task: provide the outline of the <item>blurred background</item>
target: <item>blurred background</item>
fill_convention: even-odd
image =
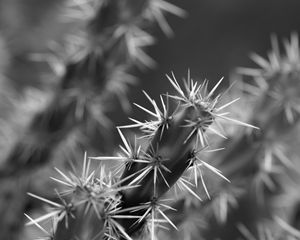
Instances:
[[[54,174],[53,167],[62,165],[62,158],[82,158],[84,151],[88,150],[94,154],[110,153],[115,151],[112,146],[119,142],[114,126],[128,124],[128,116],[133,116],[138,119],[145,119],[147,115],[134,108],[122,110],[121,104],[117,101],[113,103],[114,107],[107,115],[111,123],[106,125],[107,130],[100,130],[97,136],[91,135],[92,130],[85,127],[76,133],[66,135],[60,130],[59,134],[49,140],[47,134],[51,134],[51,125],[46,132],[38,130],[41,124],[38,115],[53,101],[60,81],[60,77],[65,71],[62,66],[66,62],[64,45],[59,45],[78,23],[66,22],[61,16],[66,0],[0,0],[0,159],[0,240],[31,239],[34,235],[33,230],[24,230],[23,226],[25,219],[23,213],[35,209],[40,209],[42,204],[29,199],[25,192],[30,191],[50,198],[54,187],[48,178]],[[148,29],[156,43],[144,49],[155,62],[155,66],[131,69],[131,73],[137,78],[136,85],[128,87],[128,100],[143,105],[146,100],[141,90],[145,90],[152,96],[157,99],[160,93],[166,92],[170,88],[165,76],[172,71],[180,78],[186,76],[188,68],[196,79],[209,79],[212,84],[224,76],[223,88],[227,85],[230,79],[235,73],[237,67],[256,67],[249,57],[250,53],[255,52],[265,57],[271,47],[270,38],[273,33],[280,39],[289,38],[292,32],[296,33],[300,32],[300,1],[295,0],[174,0],[173,4],[185,10],[187,14],[182,18],[167,14],[166,18],[173,31],[173,36],[167,37],[155,23]],[[65,127],[73,124],[72,120],[58,117],[55,121],[63,122]],[[40,166],[36,168],[36,161],[32,157],[39,154]],[[43,159],[53,159],[44,162]],[[36,145],[37,138],[40,145]],[[26,170],[21,170],[24,165]],[[54,154],[52,147],[56,149]]]
[[[270,34],[275,34],[281,39],[289,36],[291,32],[298,32],[300,19],[298,12],[300,3],[296,0],[288,0],[284,1],[278,0],[229,0],[225,1],[215,0],[204,0],[198,1],[194,0],[184,1],[176,0],[171,2],[187,11],[185,19],[170,15],[168,21],[174,32],[174,37],[167,38],[158,27],[151,28],[156,39],[156,43],[147,50],[156,62],[156,69],[141,73],[140,82],[144,88],[151,88],[156,81],[163,83],[165,74],[173,71],[180,76],[186,75],[186,69],[190,68],[195,76],[215,81],[224,75],[227,80],[230,73],[238,66],[254,66],[248,56],[253,52],[264,55],[270,47]],[[21,84],[37,84],[41,82],[35,71],[30,70],[38,67],[25,57],[30,53],[43,52],[48,50],[49,40],[60,40],[66,32],[65,27],[58,18],[63,0],[44,1],[34,0],[21,1],[17,0],[1,0],[2,62],[8,61],[15,67],[8,73],[12,80]]]

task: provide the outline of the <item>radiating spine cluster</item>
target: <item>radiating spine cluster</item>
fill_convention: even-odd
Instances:
[[[176,213],[172,214],[173,218],[180,219],[179,228],[184,225],[190,216],[184,212],[198,212],[197,217],[207,223],[200,231],[203,239],[212,239],[220,237],[227,239],[244,239],[251,240],[256,239],[260,240],[271,239],[299,239],[300,234],[298,222],[299,206],[299,172],[297,168],[298,139],[299,109],[299,66],[300,60],[298,35],[292,34],[290,41],[286,40],[284,44],[285,52],[281,54],[279,44],[274,36],[272,40],[273,48],[266,59],[256,54],[251,57],[260,68],[256,69],[242,68],[238,69],[239,74],[246,75],[245,81],[237,83],[240,88],[239,95],[243,94],[243,98],[239,104],[229,106],[229,110],[243,115],[244,120],[260,128],[260,131],[240,131],[235,128],[231,135],[232,140],[225,139],[219,143],[218,147],[224,147],[222,154],[217,153],[206,157],[211,160],[216,160],[216,167],[222,170],[223,174],[230,179],[231,184],[224,185],[225,181],[216,181],[213,185],[214,192],[212,201],[205,201],[201,205],[189,204],[189,197],[183,196]],[[234,99],[238,91],[234,90],[229,95]],[[246,99],[244,105],[242,100]],[[208,180],[213,181],[212,177]],[[180,233],[177,237],[181,238]]]

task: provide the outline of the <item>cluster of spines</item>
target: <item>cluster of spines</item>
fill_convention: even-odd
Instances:
[[[300,236],[299,231],[292,226],[293,224],[286,215],[283,210],[284,203],[277,200],[277,198],[282,199],[282,194],[287,194],[286,190],[287,186],[297,180],[296,176],[299,174],[295,169],[294,160],[284,139],[289,139],[289,136],[293,136],[292,132],[296,130],[299,120],[299,105],[300,99],[299,90],[300,56],[298,34],[292,33],[290,41],[285,39],[284,44],[285,54],[280,53],[280,46],[275,36],[271,37],[272,46],[272,50],[268,55],[268,60],[256,54],[252,54],[252,60],[261,68],[257,69],[240,68],[239,72],[244,75],[249,76],[255,81],[256,93],[256,100],[254,108],[261,117],[253,117],[253,121],[261,127],[263,133],[255,140],[261,144],[255,157],[255,164],[259,165],[251,181],[254,187],[257,201],[268,209],[270,216],[265,219],[267,223],[264,232],[257,226],[257,235],[259,239],[265,239],[267,234],[269,238],[276,239],[285,238],[296,239]],[[296,198],[294,203],[287,207],[291,209],[297,201]],[[250,94],[254,96],[253,89],[249,88]],[[280,230],[274,231],[279,226]],[[266,199],[271,203],[267,204]]]
[[[226,148],[222,155],[211,155],[219,160],[217,167],[231,180],[231,184],[226,186],[222,182],[215,185],[216,194],[211,204],[203,204],[196,209],[207,218],[212,218],[212,212],[221,229],[231,229],[231,237],[236,237],[238,231],[241,237],[248,240],[257,239],[299,239],[299,231],[293,226],[293,211],[300,199],[295,196],[296,186],[299,173],[295,168],[295,162],[290,153],[290,147],[284,141],[295,138],[294,134],[299,121],[299,111],[298,107],[299,97],[299,44],[297,35],[292,33],[291,40],[284,42],[285,54],[280,53],[278,43],[275,37],[271,37],[273,48],[266,59],[256,54],[250,56],[260,68],[256,69],[244,68],[239,68],[238,72],[254,80],[251,84],[245,81],[239,83],[242,87],[244,96],[251,104],[247,104],[248,122],[259,127],[261,131],[249,132],[241,132],[235,131],[235,140],[220,142],[221,146]],[[250,221],[246,221],[243,217],[237,217],[232,223],[232,218],[244,207],[245,201],[252,206],[250,211],[263,210]],[[211,229],[216,229],[215,224],[202,229],[208,238],[217,237]],[[245,111],[238,105],[232,105],[231,111]]]
[[[251,76],[257,85],[256,92],[256,102],[253,108],[258,111],[260,116],[254,116],[252,121],[261,127],[263,133],[256,139],[262,143],[258,157],[263,159],[259,167],[259,172],[257,175],[263,185],[273,191],[277,184],[273,181],[271,176],[293,169],[293,165],[292,160],[287,157],[287,146],[282,140],[291,133],[296,126],[299,120],[299,109],[298,104],[300,100],[299,95],[299,66],[300,60],[299,43],[297,34],[292,34],[290,42],[286,40],[284,43],[285,50],[285,54],[280,53],[278,41],[273,35],[272,40],[272,50],[268,55],[268,60],[256,54],[252,55],[252,60],[262,68],[256,69],[240,68],[239,72],[244,75]],[[253,95],[253,89],[248,91]],[[259,195],[262,195],[261,191]]]
[[[232,101],[222,106],[218,106],[219,95],[215,96],[215,92],[221,81],[209,92],[207,81],[201,84],[191,79],[190,73],[184,83],[184,88],[181,88],[173,73],[171,77],[167,76],[176,93],[172,95],[166,95],[167,103],[160,97],[163,110],[159,109],[157,103],[145,93],[148,99],[154,108],[153,112],[137,104],[137,106],[157,119],[151,121],[141,122],[133,119],[134,124],[126,127],[139,127],[147,138],[149,146],[144,149],[138,144],[139,138],[132,144],[128,141],[119,128],[118,130],[124,146],[120,146],[121,152],[118,156],[104,156],[85,159],[81,176],[74,174],[70,177],[57,169],[62,179],[53,178],[69,190],[57,194],[61,196],[67,194],[71,194],[72,209],[76,218],[78,213],[74,209],[84,206],[94,209],[99,222],[103,223],[103,228],[94,236],[105,236],[109,239],[121,238],[130,239],[137,231],[150,230],[151,239],[156,239],[156,227],[166,228],[166,223],[177,229],[175,225],[165,212],[176,210],[163,197],[174,185],[178,188],[189,193],[201,201],[201,197],[193,190],[200,180],[208,197],[210,197],[201,172],[207,169],[227,180],[219,170],[202,160],[199,156],[200,151],[216,151],[220,149],[209,150],[209,144],[206,133],[212,122],[217,121],[218,117],[223,118],[228,114],[219,112],[236,101]],[[60,208],[35,220],[31,219],[31,224],[35,224],[41,228],[40,221],[55,216],[56,221],[61,220],[57,218],[58,211],[62,211],[58,216],[67,216],[66,208],[61,205],[50,202],[46,199],[40,198],[42,200]],[[121,163],[113,173],[104,170],[105,162],[114,160]],[[95,177],[95,171],[90,172],[91,159],[100,161],[100,177]],[[170,114],[169,105],[169,99],[175,100],[177,108]],[[234,120],[226,116],[226,119],[245,126],[252,127],[251,125]],[[61,221],[54,225],[61,227]],[[78,190],[86,192],[85,194],[79,193]],[[89,210],[84,210],[86,215]],[[69,229],[73,227],[68,224]],[[34,197],[40,197],[30,194]]]

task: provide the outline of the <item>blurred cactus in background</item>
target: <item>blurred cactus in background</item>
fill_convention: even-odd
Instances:
[[[36,90],[36,88],[25,86],[20,95],[24,95],[25,100],[12,96],[12,91],[5,91],[10,94],[7,98],[14,99],[11,108],[16,108],[16,114],[21,114],[25,119],[15,116],[17,124],[9,120],[14,117],[3,114],[8,126],[2,125],[5,130],[14,131],[17,125],[22,123],[20,133],[7,135],[16,135],[16,139],[4,143],[9,146],[3,147],[7,153],[1,162],[0,177],[11,184],[20,184],[37,177],[32,174],[33,170],[40,169],[54,159],[60,159],[59,165],[65,166],[69,159],[75,160],[83,150],[96,151],[107,151],[112,147],[101,144],[104,139],[109,137],[108,131],[112,124],[107,116],[108,112],[113,110],[114,98],[118,98],[124,110],[129,110],[126,95],[128,86],[135,83],[135,78],[131,73],[135,66],[142,67],[152,67],[155,63],[144,51],[145,47],[153,43],[155,39],[146,30],[152,22],[157,21],[166,33],[170,33],[170,29],[164,17],[164,12],[168,12],[183,16],[184,11],[171,4],[160,0],[150,1],[68,1],[64,3],[61,15],[69,32],[61,42],[52,42],[50,46],[51,51],[42,54],[30,53],[31,60],[46,61],[54,72],[50,77],[59,80],[52,81],[49,88]],[[22,218],[19,211],[17,217],[21,225],[12,228],[9,224],[17,224],[18,220],[14,219],[11,223],[3,222],[4,232],[0,235],[6,239],[12,239],[12,235],[18,234],[15,228],[20,228],[22,224]],[[20,186],[24,195],[30,187],[35,192],[44,186],[34,186],[42,183],[25,183],[29,186]],[[18,195],[17,199],[21,199],[20,208],[26,208],[26,204],[31,204],[26,197]],[[6,207],[2,211],[13,217],[13,213]],[[36,101],[38,106],[31,107]],[[46,190],[43,195],[50,195]],[[10,114],[14,114],[14,110],[10,110]],[[16,205],[12,204],[12,208],[16,209]]]
[[[45,41],[38,40],[25,31],[22,36],[33,40],[32,46],[13,37],[13,30],[19,23],[12,21],[10,27],[0,32],[0,82],[1,113],[0,126],[1,135],[0,188],[0,239],[55,239],[59,240],[96,239],[200,239],[291,240],[300,239],[299,148],[300,84],[300,53],[298,35],[294,33],[281,44],[274,35],[271,39],[272,48],[266,59],[256,54],[250,56],[258,68],[238,67],[230,80],[222,78],[214,82],[194,80],[189,69],[182,81],[172,72],[161,79],[169,84],[169,91],[153,98],[144,90],[145,103],[134,103],[136,108],[147,115],[146,119],[133,116],[129,94],[143,80],[138,77],[140,73],[156,67],[156,62],[147,53],[149,47],[155,43],[155,29],[159,28],[169,38],[175,34],[166,19],[167,14],[185,18],[187,12],[166,0],[58,0],[52,2],[41,14],[45,22],[48,16],[55,16],[55,21],[48,21],[59,26],[56,30],[45,34]],[[130,116],[131,124],[116,127],[119,115]],[[0,2],[2,9],[19,11],[11,6]],[[118,133],[121,144],[117,145],[115,137]],[[0,9],[0,13],[5,16],[4,10]]]

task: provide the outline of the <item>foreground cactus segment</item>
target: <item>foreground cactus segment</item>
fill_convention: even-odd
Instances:
[[[169,227],[177,228],[172,219],[168,216],[167,212],[176,210],[174,200],[163,198],[171,188],[178,188],[200,200],[200,196],[196,193],[195,188],[200,180],[209,198],[209,192],[204,180],[202,172],[209,171],[222,178],[229,181],[219,170],[200,158],[201,152],[217,151],[210,147],[209,132],[225,138],[218,120],[226,120],[246,127],[257,128],[249,124],[230,118],[225,110],[239,99],[235,99],[220,106],[219,101],[223,95],[215,93],[222,79],[209,91],[207,80],[200,84],[191,78],[189,71],[182,88],[173,74],[167,77],[174,89],[174,94],[166,94],[159,97],[163,109],[159,109],[158,104],[145,93],[153,108],[153,111],[137,104],[135,105],[155,119],[143,122],[133,119],[133,124],[118,128],[118,130],[124,146],[120,146],[121,153],[117,156],[105,156],[89,157],[85,156],[81,174],[72,173],[66,174],[57,169],[60,176],[52,179],[62,185],[62,189],[56,191],[61,203],[54,202],[32,194],[29,195],[52,205],[52,211],[36,219],[30,218],[29,226],[33,224],[40,228],[43,232],[47,232],[40,223],[49,219],[53,220],[52,239],[81,239],[87,236],[92,239],[129,239],[136,237],[151,236],[151,240],[156,238],[157,229]],[[123,133],[123,128],[138,127],[141,131],[141,137],[135,138],[133,142],[129,141]],[[116,162],[115,168],[111,167],[111,162]],[[146,142],[142,147],[141,141]],[[214,126],[219,126],[220,130]]]

